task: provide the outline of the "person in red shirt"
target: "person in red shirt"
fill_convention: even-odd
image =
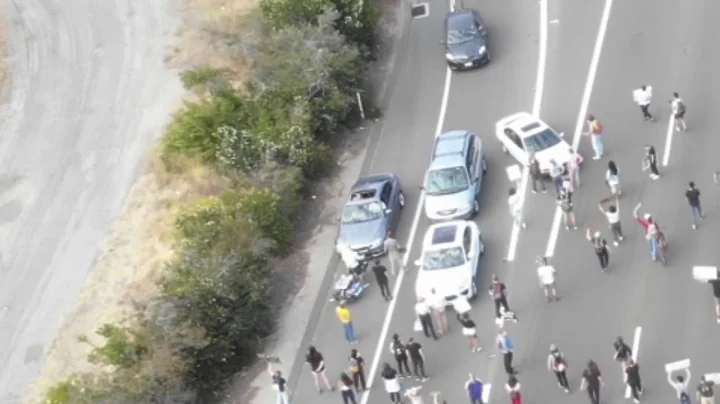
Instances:
[[[660,258],[660,252],[661,245],[660,241],[661,233],[658,224],[653,219],[650,214],[645,214],[643,218],[638,217],[638,212],[642,205],[640,202],[634,209],[633,213],[635,220],[644,228],[645,234],[645,239],[648,241],[651,257],[654,261]]]

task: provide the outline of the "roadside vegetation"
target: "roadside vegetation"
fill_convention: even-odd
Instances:
[[[235,63],[199,64],[181,74],[182,82],[195,96],[176,113],[151,161],[167,181],[158,183],[157,192],[178,178],[193,178],[191,196],[172,201],[171,217],[158,221],[171,224],[169,234],[158,236],[172,243],[172,250],[165,254],[141,296],[132,299],[132,310],[124,310],[121,320],[100,326],[93,334],[74,337],[87,351],[88,371],[78,371],[47,390],[46,402],[50,404],[147,403],[209,403],[216,400],[230,378],[255,360],[264,340],[274,329],[274,313],[269,310],[274,274],[271,263],[291,252],[293,231],[306,187],[325,173],[336,162],[331,144],[353,121],[357,113],[356,94],[368,90],[368,71],[375,54],[379,13],[369,0],[261,0],[258,9],[243,17],[231,16],[222,23],[224,61],[240,60],[247,74],[239,81]]]

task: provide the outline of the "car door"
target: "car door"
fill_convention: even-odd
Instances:
[[[477,262],[475,258],[476,252],[472,250],[475,246],[473,242],[473,235],[470,226],[466,225],[463,235],[463,244],[466,255],[467,255],[470,274],[474,278],[476,271],[473,264]]]
[[[381,201],[385,204],[386,210],[387,228],[390,230],[395,228],[396,220],[395,218],[397,217],[396,212],[398,209],[395,208],[392,198],[392,193],[393,186],[391,181],[385,181],[382,186],[380,196]]]
[[[473,260],[472,266],[473,276],[476,276],[478,270],[479,264],[481,257],[481,252],[484,248],[482,244],[482,237],[479,230],[476,226],[472,226],[472,232],[471,241],[472,245],[471,249],[474,251]]]
[[[479,191],[482,185],[484,170],[485,170],[483,158],[484,157],[483,146],[482,142],[479,136],[474,135],[475,145],[475,163],[477,168],[478,176],[477,192],[479,193]]]
[[[474,191],[473,195],[477,194],[477,183],[478,173],[476,161],[476,149],[475,144],[474,135],[469,135],[467,144],[466,161],[466,169]]]
[[[515,159],[523,164],[527,164],[527,158],[524,146],[520,137],[515,131],[507,127],[504,131],[506,147],[508,151]]]

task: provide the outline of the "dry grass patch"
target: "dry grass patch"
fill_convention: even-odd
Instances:
[[[167,172],[158,158],[152,157],[145,173],[132,188],[123,211],[117,219],[101,249],[95,268],[80,296],[72,317],[66,319],[46,357],[46,363],[39,378],[34,385],[31,402],[41,402],[48,388],[74,373],[100,370],[86,361],[92,347],[78,342],[78,337],[84,333],[93,344],[103,345],[95,333],[96,329],[106,323],[120,323],[134,312],[135,308],[157,295],[156,282],[161,276],[165,264],[173,255],[173,225],[175,216],[180,208],[201,198],[218,195],[229,186],[226,179],[222,178],[206,167],[189,162],[184,166],[189,167],[184,174],[174,174]]]

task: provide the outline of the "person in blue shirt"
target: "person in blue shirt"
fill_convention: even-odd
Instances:
[[[484,387],[483,381],[476,377],[471,373],[469,375],[469,380],[465,383],[465,388],[468,392],[470,400],[470,404],[482,404],[482,399]]]
[[[499,350],[503,355],[503,360],[505,369],[508,375],[513,375],[517,373],[514,369],[512,365],[513,355],[514,349],[514,345],[512,341],[507,334],[506,330],[499,330],[498,335],[496,339],[497,346]]]

